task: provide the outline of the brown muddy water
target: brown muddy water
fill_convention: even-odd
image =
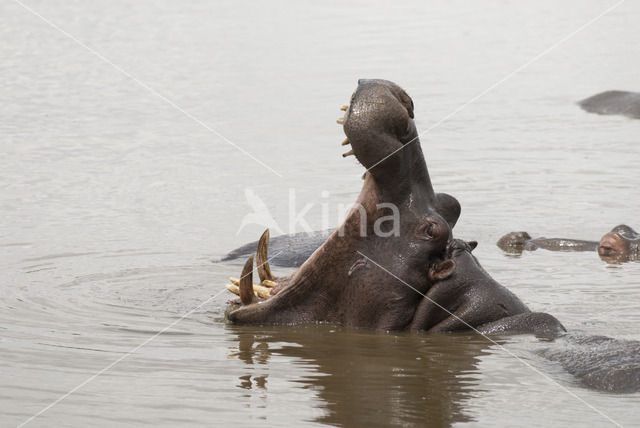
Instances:
[[[587,389],[558,365],[535,354],[538,350],[557,345],[526,336],[498,339],[512,355],[477,335],[434,336],[350,331],[331,326],[239,327],[223,323],[226,278],[238,275],[242,265],[211,262],[231,249],[258,237],[264,226],[241,221],[252,210],[251,195],[260,197],[283,232],[288,232],[291,215],[311,203],[304,218],[314,230],[338,224],[336,207],[354,202],[363,170],[352,158],[341,158],[343,134],[335,122],[360,77],[386,78],[400,83],[414,99],[422,143],[436,190],[456,195],[464,208],[455,236],[480,241],[476,253],[487,270],[535,310],[552,313],[574,332],[640,340],[640,262],[609,266],[592,253],[553,253],[540,250],[517,258],[505,256],[494,244],[503,233],[523,229],[536,236],[596,239],[620,222],[639,228],[640,121],[587,114],[574,105],[578,100],[607,89],[640,90],[640,2],[626,1],[595,21],[614,1],[470,2],[231,2],[108,1],[80,2],[25,0],[24,4],[95,52],[87,50],[13,0],[0,3],[0,426],[68,426],[399,426],[579,426],[640,425],[640,394],[610,394]],[[259,163],[205,127],[202,122],[251,154]]]

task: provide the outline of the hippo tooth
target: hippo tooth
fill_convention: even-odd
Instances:
[[[265,280],[269,280],[273,281],[275,279],[270,270],[270,267],[268,261],[268,247],[270,236],[269,229],[266,229],[260,238],[256,254],[257,258],[257,269],[261,282],[264,282]]]
[[[267,299],[271,297],[270,293],[270,289],[257,284],[253,284],[253,292],[255,296],[260,298]],[[230,284],[226,284],[225,286],[227,290],[239,296],[240,294],[240,290],[238,286]]]
[[[265,299],[267,299],[271,297],[270,293],[270,289],[266,287],[260,285],[254,284],[253,287],[254,294],[258,297]]]
[[[349,108],[348,107],[347,105],[342,105],[340,108],[340,110],[345,111]]]
[[[265,287],[272,288],[278,285],[279,284],[275,281],[266,279],[261,282],[261,284],[253,284],[254,288],[257,286],[261,286]],[[237,290],[240,282],[238,278],[233,277],[229,277],[229,279],[233,285],[227,285],[227,289],[229,289],[229,291],[236,292],[229,288],[230,287],[235,287]]]
[[[248,305],[255,302],[255,296],[253,290],[253,280],[252,282],[254,256],[250,256],[246,262],[243,268],[242,273],[239,284],[240,298],[243,305]]]
[[[343,146],[350,144],[350,142],[348,138],[347,138],[340,144]]]
[[[344,157],[348,157],[346,156],[354,155],[354,151],[352,150],[349,151],[341,155]]]
[[[274,281],[270,280],[263,280],[262,283],[263,286],[267,287],[272,288],[278,285],[278,283]]]
[[[227,290],[239,296],[240,294],[239,287],[235,285],[230,284],[226,284],[225,286]]]
[[[341,125],[344,124],[344,118],[338,118],[336,122]]]

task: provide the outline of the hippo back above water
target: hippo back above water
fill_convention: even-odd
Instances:
[[[585,99],[578,103],[585,111],[605,115],[622,115],[637,119],[640,119],[640,93],[614,90],[603,92]]]

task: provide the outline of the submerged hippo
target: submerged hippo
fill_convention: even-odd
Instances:
[[[578,103],[585,111],[605,115],[623,115],[633,118],[640,119],[640,93],[613,90],[603,92],[583,100]]]
[[[458,239],[454,239],[449,242],[447,250],[447,258],[455,261],[456,269],[431,287],[417,309],[410,327],[411,331],[445,332],[462,331],[474,329],[483,334],[510,334],[531,333],[546,337],[556,337],[566,331],[554,316],[543,313],[534,313],[513,293],[493,279],[480,265],[476,257],[472,255],[472,251],[478,244],[474,241],[468,242]]]
[[[526,232],[511,232],[500,238],[497,244],[503,251],[513,254],[519,254],[525,251],[533,251],[539,248],[554,251],[597,251],[601,258],[608,262],[619,262],[640,260],[640,234],[627,225],[618,225],[602,237],[599,242],[560,238],[533,238]]]
[[[360,80],[344,116],[337,122],[342,124],[353,154],[367,170],[360,195],[341,226],[330,235],[293,274],[277,279],[272,275],[267,258],[268,233],[264,234],[257,246],[257,268],[261,284],[253,286],[252,278],[254,256],[250,256],[236,285],[227,287],[240,295],[240,301],[232,302],[227,311],[228,321],[235,323],[290,324],[322,322],[383,330],[423,330],[445,332],[479,327],[492,323],[485,331],[531,333],[543,330],[564,331],[562,325],[550,315],[533,313],[514,295],[492,279],[460,241],[454,240],[451,231],[460,214],[460,205],[453,196],[434,192],[419,141],[413,113],[413,101],[398,85],[384,80]]]
[[[311,255],[317,249],[326,241],[333,231],[333,229],[329,230],[312,232],[302,232],[294,234],[277,236],[270,239],[269,246],[271,253],[269,260],[269,264],[284,267],[300,267]],[[239,259],[246,259],[258,250],[259,241],[254,241],[235,249],[222,258],[221,261],[227,261]]]

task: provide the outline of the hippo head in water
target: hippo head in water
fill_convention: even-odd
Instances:
[[[437,194],[433,190],[415,126],[413,102],[406,92],[394,83],[383,80],[360,80],[348,106],[342,107],[346,114],[337,121],[343,125],[347,139],[342,145],[351,145],[352,150],[344,155],[353,154],[367,170],[361,191],[354,206],[347,215],[342,225],[291,275],[275,279],[271,273],[267,259],[268,232],[261,238],[257,253],[257,269],[262,284],[252,285],[253,257],[247,260],[240,279],[235,281],[237,286],[227,286],[240,295],[240,301],[231,302],[227,312],[228,320],[235,323],[294,324],[309,322],[331,322],[353,327],[375,328],[382,330],[400,330],[408,328],[416,308],[423,296],[434,283],[452,274],[456,263],[444,257],[451,233],[460,213],[460,206],[455,198],[445,194]]]
[[[524,251],[533,251],[540,248],[552,251],[597,251],[603,261],[615,263],[640,260],[640,234],[627,225],[619,225],[603,236],[599,242],[564,238],[546,238],[542,237],[533,239],[527,232],[512,232],[501,237],[497,244],[506,253],[519,255]]]
[[[598,254],[606,261],[613,261],[615,262],[635,260],[640,260],[640,234],[630,227],[626,225],[618,225],[602,237],[598,244]]]

